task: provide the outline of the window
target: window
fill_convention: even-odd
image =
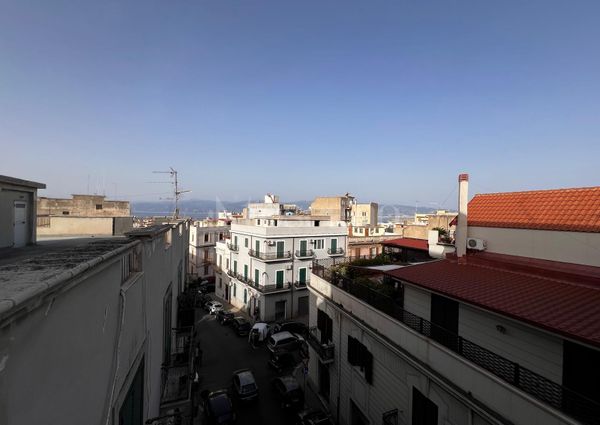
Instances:
[[[243,301],[245,305],[247,302],[247,289],[244,289],[244,296]]]
[[[71,213],[68,211],[63,211],[62,214],[64,215],[68,215]]]
[[[431,331],[431,337],[436,341],[454,350],[458,350],[458,302],[436,294],[431,294],[431,320],[432,324]]]
[[[412,413],[412,425],[437,425],[438,421],[438,406],[430,400],[414,387],[413,388]]]
[[[317,320],[317,327],[320,331],[321,340],[321,344],[327,344],[333,340],[332,336],[333,322],[331,318],[322,310],[318,309]]]
[[[233,271],[236,275],[237,273],[237,260],[234,260],[233,265]]]
[[[363,373],[366,381],[372,385],[373,361],[372,355],[362,343],[352,336],[348,336],[348,350],[347,354],[349,363],[354,366],[358,366]]]
[[[315,220],[314,225],[316,226],[314,227],[318,227],[320,226],[320,222],[319,220]]]
[[[249,239],[247,238],[245,238],[245,245],[244,245],[247,249],[249,245]]]
[[[221,290],[222,286],[222,278],[219,278],[219,287]]]
[[[324,244],[324,239],[317,239],[313,241],[315,242],[314,243],[315,249],[323,249],[325,245]]]
[[[234,246],[236,246],[237,248],[238,242],[238,236],[234,236]]]
[[[235,283],[233,286],[233,296],[236,297],[236,292],[237,286]]]
[[[276,271],[276,288],[283,288],[284,280],[284,275],[285,271],[283,270],[280,270]]]
[[[209,240],[209,235],[207,232],[204,236],[204,242],[208,242]]]
[[[598,384],[600,381],[600,369],[598,365],[600,361],[600,352],[591,348],[572,342],[563,340],[563,385],[570,390],[574,391],[594,401],[600,401],[600,387]],[[572,397],[565,397],[563,400],[563,406],[567,411],[577,413],[578,404]],[[600,408],[595,411],[595,417],[600,417]]]
[[[143,359],[138,368],[124,400],[119,410],[119,425],[133,425],[142,424],[143,419],[144,391],[144,362]]]
[[[248,278],[248,265],[244,265],[244,279],[247,280]]]
[[[95,206],[96,210],[102,210],[103,208],[102,204],[96,204]]]
[[[204,267],[204,275],[208,275],[209,273],[209,267],[210,266],[206,265]]]
[[[319,366],[318,370],[319,372],[319,393],[327,399],[329,399],[330,393],[330,380],[329,369],[328,365],[325,365],[318,361]]]
[[[260,271],[257,269],[255,269],[255,276],[253,277],[255,277],[254,281],[255,279],[255,284],[258,285],[259,285],[259,283]]]

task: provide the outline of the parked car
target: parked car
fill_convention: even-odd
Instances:
[[[302,336],[306,337],[308,333],[308,327],[303,323],[295,321],[288,321],[275,324],[272,331],[273,334],[285,331],[287,331],[294,334],[298,334]]]
[[[234,317],[232,322],[232,326],[234,330],[238,336],[246,336],[248,335],[251,328],[251,324],[244,317],[239,316],[235,317]]]
[[[283,331],[274,334],[269,337],[267,341],[267,345],[268,349],[272,352],[289,351],[294,350],[298,348],[300,344],[300,339],[298,336],[291,333],[287,331]]]
[[[300,360],[296,354],[292,352],[283,351],[278,353],[271,353],[271,357],[268,363],[268,365],[274,369],[279,373],[287,373],[292,371],[300,362]]]
[[[224,325],[232,323],[235,314],[229,311],[221,310],[217,312],[217,319],[220,323]]]
[[[213,302],[211,305],[209,312],[212,315],[219,313],[217,312],[223,310],[223,306],[222,304],[217,302]]]
[[[287,409],[300,410],[304,405],[304,395],[296,378],[289,375],[276,378],[272,381],[273,388],[277,396],[281,403],[282,408]]]
[[[204,303],[204,309],[208,312],[210,312],[211,308],[213,304],[217,303],[219,302],[211,299],[210,299]]]
[[[238,399],[246,401],[255,400],[258,396],[258,387],[255,379],[252,372],[248,369],[242,369],[234,372],[232,379],[233,389],[234,393]]]
[[[257,333],[257,338],[256,336],[257,341],[255,342],[263,342],[268,338],[269,334],[270,328],[268,324],[263,322],[257,322],[252,326],[251,333]]]
[[[196,296],[196,306],[202,308],[206,308],[206,304],[210,301],[212,301],[212,299],[208,296],[203,294]]]
[[[296,416],[296,425],[333,425],[333,422],[328,414],[320,410],[316,409],[309,409],[298,412]]]
[[[227,390],[221,390],[209,392],[206,389],[202,394],[204,413],[207,424],[231,424],[235,423],[236,417],[231,399],[228,394]]]

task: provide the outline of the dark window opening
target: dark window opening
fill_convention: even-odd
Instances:
[[[431,294],[431,337],[438,342],[455,351],[458,349],[458,302],[436,294]]]
[[[581,413],[581,406],[577,398],[571,396],[571,392],[580,394],[600,404],[600,351],[595,350],[573,342],[567,341],[563,341],[563,386],[570,391],[563,392],[563,400],[562,404],[566,411],[574,413]],[[595,410],[592,415],[596,418],[600,417],[600,408],[596,405],[590,407]],[[587,414],[590,409],[585,409]]]
[[[355,338],[348,336],[348,362],[354,366],[358,366],[363,373],[366,381],[372,385],[373,379],[373,356],[362,343]]]
[[[328,400],[330,395],[330,382],[329,367],[319,362],[319,393]]]
[[[323,311],[318,308],[317,323],[317,327],[320,331],[321,340],[321,344],[326,344],[332,341],[332,334],[333,322],[331,318]]]
[[[438,406],[430,400],[414,387],[413,388],[412,413],[412,425],[438,425]]]
[[[103,209],[103,205],[101,204],[96,204],[95,208],[97,209],[95,210],[101,210]]]
[[[314,227],[318,227],[320,226],[320,222],[319,220],[315,220],[314,225],[316,226]]]
[[[143,425],[144,386],[144,362],[143,359],[137,371],[119,411],[119,425]]]
[[[68,211],[62,211],[62,214],[64,215],[68,215],[71,213]]]

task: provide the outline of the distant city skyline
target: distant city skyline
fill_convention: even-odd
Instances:
[[[31,1],[5,0],[0,7],[0,146],[0,174],[47,183],[40,196],[63,197],[76,193],[94,192],[135,202],[169,197],[170,186],[147,182],[161,180],[152,170],[178,169],[182,188],[192,190],[187,199],[259,200],[268,191],[286,200],[310,200],[317,196],[351,193],[363,202],[456,206],[457,174],[470,173],[470,194],[599,185],[600,129],[600,28],[597,24],[600,3],[594,1],[568,2],[546,1],[483,3],[475,1],[389,2],[241,2],[207,1],[186,3]]]

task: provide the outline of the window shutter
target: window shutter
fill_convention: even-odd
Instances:
[[[357,365],[357,341],[354,337],[348,336],[348,362],[352,365]]]
[[[325,332],[325,313],[321,310],[319,308],[317,316],[317,327],[321,332]]]
[[[371,386],[373,382],[373,358],[371,353],[363,346],[364,350],[363,355],[363,361],[365,377],[366,380]]]

